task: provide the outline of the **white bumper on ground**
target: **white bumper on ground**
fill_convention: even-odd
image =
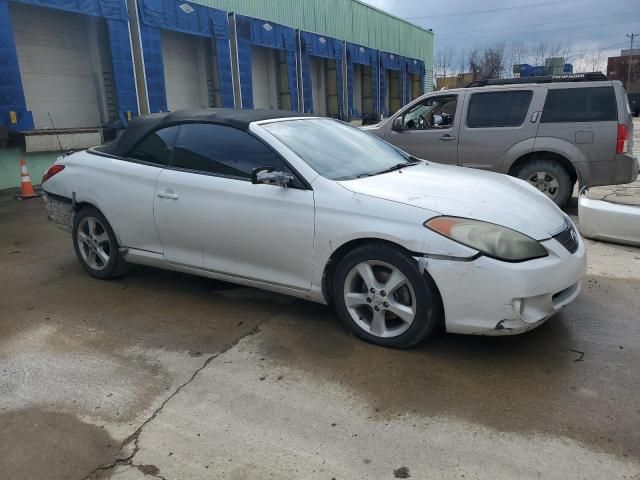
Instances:
[[[547,257],[519,263],[508,263],[481,256],[472,261],[426,259],[426,268],[441,292],[445,314],[446,330],[452,333],[490,335],[507,335],[521,333],[537,327],[577,297],[581,288],[580,282],[586,270],[586,258],[584,244],[580,238],[578,249],[573,255],[554,238],[542,242],[549,252]]]

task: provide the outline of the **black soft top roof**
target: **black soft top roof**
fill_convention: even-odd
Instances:
[[[145,137],[150,133],[159,129],[180,123],[187,123],[191,122],[223,124],[246,131],[252,122],[273,119],[309,116],[298,112],[263,109],[247,110],[225,109],[215,109],[182,110],[166,113],[158,113],[137,117],[131,120],[128,126],[118,138],[107,144],[96,149],[101,152],[118,156],[125,156]]]

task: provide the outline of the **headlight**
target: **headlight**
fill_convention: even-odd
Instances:
[[[477,250],[487,256],[504,261],[517,262],[548,256],[547,250],[537,241],[517,231],[495,224],[464,218],[442,216],[434,218],[425,222],[424,226],[438,233],[464,245]]]

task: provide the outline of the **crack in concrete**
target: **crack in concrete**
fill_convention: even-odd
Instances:
[[[274,317],[283,313],[289,308],[297,302],[297,299],[287,304],[285,309],[274,313],[270,315],[245,334],[223,348],[218,352],[208,357],[201,366],[197,368],[188,380],[176,388],[176,390],[164,400],[158,408],[130,435],[122,442],[119,448],[119,452],[133,442],[133,450],[131,454],[122,458],[117,458],[110,464],[98,466],[84,477],[83,480],[89,480],[97,478],[96,475],[113,469],[118,466],[128,466],[136,468],[139,466],[133,463],[133,459],[137,454],[139,450],[139,438],[143,430],[149,423],[155,419],[169,401],[178,394],[181,390],[192,382],[198,375],[204,369],[216,358],[234,347],[242,340],[259,332],[261,326]],[[167,480],[158,474],[151,476],[165,480]]]

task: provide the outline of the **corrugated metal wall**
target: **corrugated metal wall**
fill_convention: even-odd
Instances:
[[[433,71],[433,33],[415,26],[405,21],[387,14],[356,0],[192,0],[196,3],[257,18],[261,18],[294,28],[326,35],[373,48],[424,60],[427,72],[425,83],[426,91],[432,90],[432,75],[428,74]]]

